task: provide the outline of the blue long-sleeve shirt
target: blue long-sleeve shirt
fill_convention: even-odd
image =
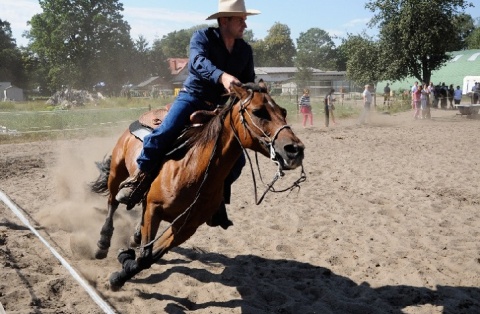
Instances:
[[[190,42],[190,55],[188,67],[189,74],[184,83],[184,87],[188,92],[193,94],[199,98],[215,104],[223,104],[227,98],[222,96],[226,92],[219,79],[223,72],[233,75],[243,83],[254,82],[255,76],[252,50],[251,46],[242,39],[236,39],[231,54],[227,49],[222,39],[218,28],[208,28],[194,32]]]

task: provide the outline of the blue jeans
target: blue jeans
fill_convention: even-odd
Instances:
[[[216,106],[209,105],[200,99],[186,92],[181,91],[178,95],[165,118],[162,122],[159,127],[155,128],[151,134],[144,137],[143,149],[140,155],[137,159],[138,168],[144,172],[157,171],[166,153],[170,150],[173,143],[178,137],[190,120],[190,115],[197,110],[214,110]],[[240,175],[245,163],[245,156],[242,154],[235,164],[225,181],[225,198],[229,203],[230,193],[230,186]]]
[[[138,168],[145,172],[156,171],[165,155],[171,148],[172,143],[177,139],[181,132],[189,122],[190,115],[197,110],[214,110],[215,108],[206,104],[205,102],[185,92],[180,92],[160,126],[154,129],[152,133],[144,137],[143,149],[140,155],[137,159]]]

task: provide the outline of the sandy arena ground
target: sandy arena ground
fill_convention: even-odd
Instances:
[[[129,282],[118,292],[109,291],[107,283],[111,272],[121,269],[115,255],[132,233],[138,214],[138,208],[128,212],[122,206],[117,212],[113,247],[105,260],[95,260],[92,256],[105,215],[106,198],[89,192],[86,185],[99,175],[94,164],[112,149],[117,137],[90,138],[83,140],[0,145],[0,189],[18,205],[39,232],[94,288],[118,313],[458,313],[480,313],[480,120],[459,116],[456,111],[433,110],[433,120],[413,120],[411,112],[392,115],[375,114],[370,125],[358,126],[353,119],[340,120],[340,124],[327,129],[323,127],[323,116],[315,116],[315,127],[304,128],[295,121],[292,127],[306,145],[305,170],[308,178],[299,191],[267,195],[263,203],[255,206],[251,171],[248,167],[234,186],[233,202],[229,207],[229,214],[235,225],[227,230],[202,226],[190,240]],[[98,306],[37,237],[0,201],[0,300],[7,313],[103,313]],[[274,165],[262,157],[263,176],[269,180],[275,169]],[[286,186],[298,177],[299,171],[288,172],[279,184]]]

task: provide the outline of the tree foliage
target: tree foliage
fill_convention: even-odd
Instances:
[[[469,35],[467,39],[466,40],[467,45],[467,49],[480,49],[480,27],[477,27]]]
[[[6,21],[2,21],[0,18],[0,82],[3,81],[11,82],[15,85],[22,87],[25,87],[25,78],[21,52],[16,45],[15,39],[13,39],[11,30],[10,23]]]
[[[158,51],[162,50],[163,55],[164,55],[168,58],[187,58],[189,55],[189,48],[190,40],[194,32],[200,29],[202,29],[213,25],[202,24],[192,27],[188,29],[183,29],[178,31],[174,31],[164,36],[160,39],[154,41],[153,46],[154,50]]]
[[[467,39],[474,30],[475,28],[474,21],[471,15],[466,14],[462,13],[455,16],[452,21],[456,31],[453,35],[454,39],[453,45],[450,47],[450,51],[457,51],[467,49],[468,47]]]
[[[123,5],[116,0],[73,0],[44,0],[39,3],[44,12],[34,15],[29,22],[31,28],[27,36],[30,40],[29,47],[39,58],[39,64],[48,66],[48,74],[49,88],[54,91],[64,85],[84,89],[88,89],[103,80],[110,88],[117,89],[127,80],[129,70],[128,65],[133,49],[133,44],[129,34],[130,28],[120,13],[123,9]]]
[[[171,78],[167,60],[171,58],[188,58],[190,38],[195,30],[213,25],[202,24],[188,29],[174,31],[153,42],[151,46],[143,36],[133,41],[129,34],[130,27],[122,18],[123,5],[117,0],[39,0],[43,12],[32,17],[29,23],[31,28],[27,35],[30,44],[26,47],[17,48],[8,22],[0,20],[0,81],[10,81],[18,86],[26,88],[38,88],[53,92],[65,86],[90,90],[96,83],[103,81],[115,91],[127,83],[138,83],[151,76],[160,76],[167,81]],[[379,37],[374,40],[364,34],[354,35],[349,34],[337,48],[328,33],[320,28],[310,28],[296,39],[297,49],[292,41],[289,26],[275,22],[264,39],[256,39],[251,29],[244,32],[244,39],[253,46],[255,67],[298,67],[296,78],[300,83],[311,81],[312,69],[346,71],[349,78],[359,84],[374,83],[380,80],[400,80],[409,76],[428,82],[433,71],[441,67],[449,58],[448,52],[465,49],[480,49],[480,20],[474,21],[470,15],[462,13],[469,3],[461,0],[369,0],[365,7],[375,13],[370,25],[379,25]]]
[[[336,51],[334,42],[326,31],[318,28],[311,28],[306,32],[302,32],[297,40],[297,49],[295,63],[299,68],[306,68],[310,67],[327,71],[336,69]]]
[[[370,38],[365,34],[353,35],[349,34],[346,39],[344,39],[341,46],[341,50],[346,58],[346,72],[348,78],[359,85],[370,84],[370,83],[374,84],[384,78],[382,68],[383,68],[380,57],[381,51],[379,43]]]
[[[420,81],[426,82],[430,81],[432,71],[439,69],[451,57],[447,54],[456,43],[459,37],[451,35],[456,33],[458,28],[453,21],[460,19],[459,12],[469,5],[468,1],[458,0],[376,0],[367,2],[366,7],[376,14],[370,22],[371,26],[378,24],[380,29],[380,44],[383,56],[389,59],[380,63],[388,65],[385,69],[388,79],[399,80],[411,75]]]
[[[269,30],[265,39],[257,41],[251,44],[254,51],[254,61],[256,66],[269,67],[275,66],[280,67],[289,67],[294,65],[294,59],[296,52],[296,50],[292,39],[290,30],[288,26],[277,22]]]

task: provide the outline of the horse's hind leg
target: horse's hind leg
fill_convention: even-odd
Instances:
[[[95,259],[103,259],[107,257],[108,251],[110,247],[114,229],[113,222],[113,217],[117,208],[119,204],[110,194],[108,204],[108,211],[106,219],[101,229],[100,234],[100,238],[97,244],[97,249],[95,253]]]

